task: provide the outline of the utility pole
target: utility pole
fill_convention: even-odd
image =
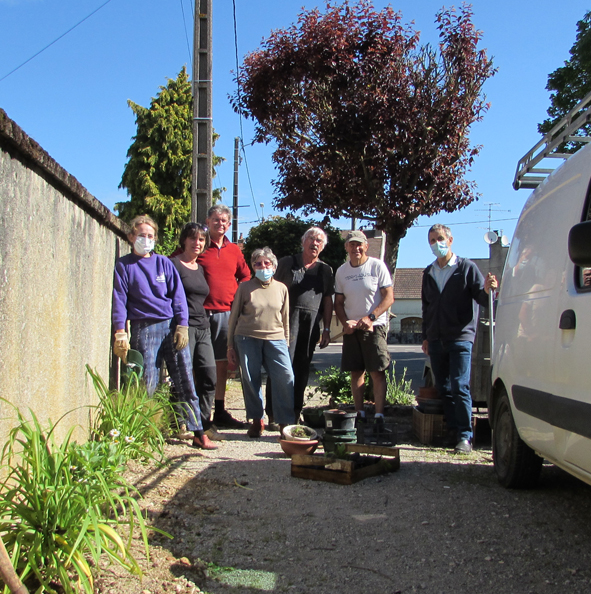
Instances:
[[[195,0],[195,12],[193,58],[193,157],[192,178],[191,221],[204,223],[208,210],[211,206],[212,200],[212,43],[212,0]]]
[[[239,161],[239,144],[240,138],[236,136],[234,144],[234,166],[233,189],[233,203],[232,226],[232,242],[237,244],[238,240],[238,183]]]

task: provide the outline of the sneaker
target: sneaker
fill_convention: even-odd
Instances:
[[[247,432],[247,436],[251,438],[259,438],[262,434],[264,430],[264,423],[262,419],[260,420],[255,420],[254,419]]]
[[[213,422],[216,426],[223,428],[234,429],[240,429],[245,427],[245,423],[239,420],[234,418],[227,410],[222,410],[224,411],[214,413]]]
[[[192,446],[196,448],[207,450],[214,450],[218,449],[218,446],[214,445],[209,439],[205,433],[202,437],[195,436],[193,437]]]
[[[215,441],[221,441],[225,440],[221,433],[219,433],[213,425],[208,429],[209,430],[204,431],[204,435],[206,435],[210,440]]]
[[[192,439],[194,435],[192,431],[188,431],[186,427],[185,423],[180,423],[177,428],[173,428],[171,436],[176,439],[185,440]]]
[[[463,454],[467,454],[471,453],[472,449],[472,446],[469,440],[465,439],[459,441],[456,445],[454,449],[454,453]]]

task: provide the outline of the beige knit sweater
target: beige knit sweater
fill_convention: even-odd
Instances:
[[[287,289],[285,285],[273,279],[265,286],[258,279],[254,278],[249,281],[240,284],[236,293],[232,307],[228,325],[228,348],[234,348],[234,335],[238,335],[267,340],[278,340],[285,339],[289,344],[289,298]]]

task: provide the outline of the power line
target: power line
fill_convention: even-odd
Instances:
[[[189,57],[189,63],[192,63],[192,56],[189,39],[187,30],[187,26],[186,21],[183,0],[180,0],[181,9],[182,13],[184,29]]]
[[[1,82],[32,60],[76,28],[101,9],[108,4],[112,0],[106,0],[102,5],[97,8],[81,20],[53,41],[47,45],[25,61],[8,73],[1,78],[0,77],[0,82]]]
[[[454,227],[460,225],[473,224],[477,224],[482,223],[487,221],[470,221],[468,222],[454,222],[453,225]],[[518,216],[513,218],[499,219],[494,220],[490,220],[487,222],[498,222],[513,221],[518,220]],[[425,228],[433,226],[432,224],[425,225],[414,225],[410,228]]]

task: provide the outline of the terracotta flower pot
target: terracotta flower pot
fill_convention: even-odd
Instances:
[[[419,387],[419,393],[418,398],[423,400],[430,399],[439,399],[440,397],[437,388],[433,386],[434,387]]]
[[[296,455],[308,455],[313,453],[316,449],[319,443],[317,439],[313,440],[307,440],[289,441],[284,439],[280,439],[280,444],[285,454],[289,456]]]

